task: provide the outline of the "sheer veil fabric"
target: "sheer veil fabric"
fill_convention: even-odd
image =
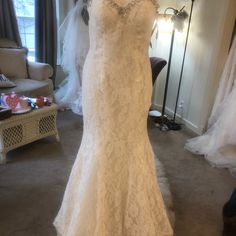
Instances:
[[[82,96],[83,118],[84,124],[82,141],[68,181],[61,207],[54,222],[58,235],[63,236],[174,236],[156,177],[155,162],[147,131],[147,116],[151,104],[152,88],[151,70],[148,50],[153,24],[156,17],[156,2],[152,0],[92,0],[88,8],[90,17],[89,26],[90,46],[83,69]]]
[[[211,165],[222,168],[229,168],[232,174],[236,176],[236,108],[236,37],[235,37],[227,59],[226,63],[220,82],[212,112],[212,113],[209,119],[209,127],[207,131],[204,135],[188,140],[185,146],[185,148],[195,154],[204,155]]]
[[[75,7],[71,10],[60,28],[60,32],[61,38],[64,38],[63,45],[62,65],[63,69],[68,75],[66,79],[59,85],[59,89],[55,92],[55,98],[56,102],[60,107],[72,109],[73,112],[82,115],[82,72],[84,64],[89,48],[89,37],[88,26],[85,24],[81,15],[81,11],[86,3],[80,0],[76,3]]]

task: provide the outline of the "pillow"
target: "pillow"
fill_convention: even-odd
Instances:
[[[26,54],[26,50],[23,48],[16,49],[10,48],[0,48],[0,73],[4,74],[5,75],[9,78],[27,78],[27,67]]]
[[[8,79],[5,75],[1,74],[0,75],[0,88],[9,88],[17,86],[16,85],[16,84]]]

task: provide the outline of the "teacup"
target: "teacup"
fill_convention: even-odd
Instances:
[[[28,98],[26,97],[20,97],[19,102],[21,108],[23,109],[27,109],[29,105],[28,102]]]

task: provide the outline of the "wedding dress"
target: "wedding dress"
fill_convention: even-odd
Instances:
[[[62,65],[63,69],[68,75],[66,79],[59,85],[59,89],[55,93],[55,100],[58,105],[63,108],[70,108],[74,113],[78,114],[82,114],[82,71],[86,56],[88,52],[89,46],[89,36],[88,27],[85,23],[81,15],[81,11],[86,4],[84,1],[77,1],[76,6],[71,10],[60,28],[60,38],[64,39],[63,46]]]
[[[89,24],[90,48],[85,63],[83,73],[83,85],[82,94],[84,126],[84,131],[81,145],[68,182],[61,207],[54,223],[59,236],[169,236],[173,235],[161,194],[156,178],[154,158],[147,131],[147,116],[151,102],[152,87],[151,72],[148,51],[152,28],[156,13],[156,3],[151,0],[132,0],[127,3],[116,0],[93,0],[89,8],[90,19]]]
[[[185,146],[186,149],[196,154],[205,155],[206,160],[208,160],[212,166],[224,168],[229,168],[234,176],[236,173],[236,127],[235,123],[236,119],[236,37],[235,37],[222,75],[211,115],[209,119],[209,128],[205,134],[201,136],[188,140]]]

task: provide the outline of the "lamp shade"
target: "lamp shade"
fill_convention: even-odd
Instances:
[[[178,31],[182,32],[184,27],[184,23],[185,21],[188,17],[188,13],[186,11],[182,10],[183,11],[180,11],[176,14],[173,15],[172,18],[171,18],[174,24],[175,29]]]
[[[157,22],[158,32],[163,33],[171,33],[173,29],[174,25],[174,24],[172,20],[172,16],[174,15],[168,14],[159,14],[157,18]]]

